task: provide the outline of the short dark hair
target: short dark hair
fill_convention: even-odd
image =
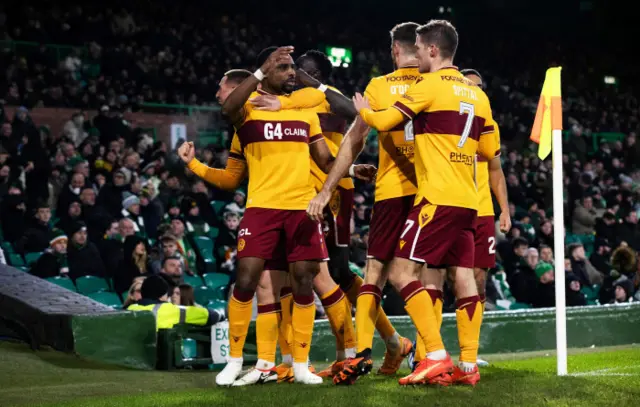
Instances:
[[[256,60],[256,64],[257,68],[260,68],[266,61],[271,54],[277,50],[277,46],[271,46],[264,49],[257,55]]]
[[[512,244],[514,249],[521,246],[527,246],[529,245],[528,240],[522,237],[517,237],[519,238],[514,239]]]
[[[176,256],[170,256],[163,258],[162,263],[162,267],[164,267],[167,261],[172,260],[176,260],[181,262],[181,258],[179,256],[175,255]]]
[[[551,249],[551,247],[547,245],[543,244],[542,243],[539,247],[540,252],[544,249]]]
[[[228,77],[227,78],[228,83],[230,81],[235,83],[239,83],[243,81],[248,77],[252,75],[250,71],[242,69],[233,69],[226,72],[225,71],[224,77]]]
[[[458,44],[458,33],[454,26],[448,20],[431,20],[426,24],[417,28],[416,32],[417,36],[420,36],[423,42],[430,44],[436,44],[443,58],[454,58]]]
[[[412,22],[406,22],[395,25],[390,31],[390,35],[392,42],[397,42],[406,47],[411,47],[415,45],[417,28],[419,28],[419,24]]]
[[[331,75],[332,69],[333,71],[333,66],[327,55],[320,51],[316,50],[308,50],[302,55],[298,58],[296,63],[299,65],[301,60],[308,58],[312,60],[316,65],[322,77],[323,81],[327,80]]]

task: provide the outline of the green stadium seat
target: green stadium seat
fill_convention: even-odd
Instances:
[[[30,267],[24,266],[19,266],[21,267],[17,267],[17,269],[22,271],[25,272],[29,273],[30,271]]]
[[[25,260],[26,264],[30,267],[39,259],[42,254],[42,252],[32,252],[30,253],[26,253],[25,256]]]
[[[16,253],[8,253],[7,257],[7,261],[8,259],[10,265],[16,267],[26,266],[24,260],[20,254]]]
[[[193,276],[185,275],[184,278],[184,283],[191,285],[193,287],[198,287],[203,286],[204,283],[201,277],[198,275]]]
[[[229,284],[230,278],[227,274],[217,273],[210,273],[202,275],[206,286],[212,289],[215,289],[219,287],[225,287]]]
[[[223,209],[227,204],[227,202],[223,201],[211,201],[211,203],[210,203],[213,209],[216,214],[221,214],[221,213]]]
[[[46,280],[61,287],[65,288],[71,291],[75,292],[77,291],[75,286],[72,280],[68,278],[64,277],[49,277],[51,278],[46,278]]]
[[[14,253],[14,250],[12,244],[9,242],[4,241],[4,242],[1,243],[2,250],[3,250],[5,254]]]
[[[115,309],[122,309],[122,303],[119,297],[116,293],[110,292],[106,292],[96,292],[86,295],[90,298],[98,302],[111,307]]]
[[[76,279],[75,283],[79,293],[86,295],[103,291],[109,291],[109,287],[107,281],[103,278],[92,276],[84,276]]]
[[[208,235],[213,241],[215,241],[219,234],[219,230],[220,229],[214,227],[210,228]]]
[[[206,304],[206,308],[214,310],[218,310],[226,314],[227,306],[227,301],[221,300],[212,300],[214,301],[210,301]]]
[[[197,342],[193,339],[189,338],[185,338],[183,339],[182,340],[182,358],[185,359],[193,359],[197,357]]]
[[[221,300],[227,301],[228,300],[227,291],[228,286],[221,286],[214,289],[216,295],[216,299]]]
[[[217,295],[215,291],[205,286],[199,287],[194,287],[194,295],[196,303],[201,304],[206,304],[209,302],[217,299]]]
[[[215,258],[213,252],[214,247],[213,242],[209,237],[203,236],[196,236],[194,240],[197,252],[204,262],[205,264],[205,273],[210,273],[216,271],[216,265]]]

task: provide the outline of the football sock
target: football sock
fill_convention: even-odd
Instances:
[[[375,321],[375,328],[378,332],[383,340],[388,343],[390,341],[394,342],[397,338],[397,346],[400,346],[399,338],[393,326],[381,306],[378,306],[377,314],[377,318]],[[354,274],[353,282],[350,287],[345,293],[351,304],[357,304],[358,296],[362,286],[364,285],[364,280],[356,274]]]
[[[280,293],[281,315],[281,320],[279,328],[278,342],[280,347],[280,351],[282,356],[282,362],[291,365],[292,361],[291,351],[292,331],[291,321],[292,317],[293,297],[291,287],[283,287]]]
[[[405,309],[415,325],[419,335],[424,342],[428,358],[430,353],[441,350],[446,353],[444,345],[440,333],[437,319],[432,299],[426,290],[418,280],[414,280],[403,288],[400,293],[405,302]]]
[[[298,295],[294,295],[294,302],[292,316],[293,340],[293,345],[292,350],[294,363],[308,363],[309,350],[311,343],[316,309],[313,295],[304,296]]]
[[[477,360],[479,341],[480,328],[482,321],[482,307],[479,295],[458,299],[456,305],[457,306],[456,317],[459,341],[461,351],[460,356],[460,361],[475,364]]]
[[[252,304],[254,292],[241,291],[235,288],[231,297],[228,308],[230,347],[230,352],[229,354],[231,358],[242,358],[243,354],[243,349],[252,315]]]
[[[321,302],[323,306],[330,324],[331,328],[336,340],[336,348],[339,357],[344,355],[345,345],[345,338],[344,338],[346,323],[346,309],[345,302],[347,302],[343,292],[337,284],[333,289],[324,294],[321,298]]]
[[[441,290],[431,289],[425,289],[431,298],[438,326],[438,330],[440,330],[442,324],[443,302],[443,293]],[[416,348],[414,357],[414,361],[418,362],[422,360],[426,355],[426,348],[424,343],[419,335],[416,338]]]
[[[279,303],[258,305],[258,313],[256,321],[256,336],[257,354],[259,361],[263,361],[255,366],[261,369],[267,369],[274,366],[266,366],[265,361],[273,365],[275,362],[276,351],[278,339],[280,316],[281,312]]]
[[[366,284],[361,287],[357,300],[356,316],[357,349],[358,353],[372,348],[376,322],[378,315],[379,306],[381,299],[381,290],[375,285]]]

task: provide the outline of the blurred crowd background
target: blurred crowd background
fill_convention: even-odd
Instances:
[[[624,54],[619,38],[632,27],[606,5],[596,1],[549,2],[459,1],[413,5],[409,2],[355,1],[344,4],[329,0],[311,13],[288,1],[268,6],[252,0],[239,5],[202,1],[178,3],[161,0],[99,4],[12,1],[0,4],[0,221],[4,261],[41,277],[74,282],[89,275],[106,281],[105,289],[121,302],[136,294],[134,279],[151,273],[163,275],[185,298],[176,302],[206,304],[213,299],[222,299],[235,277],[236,231],[245,207],[246,186],[232,192],[218,190],[197,179],[177,159],[166,131],[127,120],[133,114],[171,115],[178,118],[199,115],[186,138],[197,142],[199,158],[210,166],[224,167],[228,153],[230,127],[220,116],[214,96],[223,73],[232,68],[254,69],[256,53],[270,45],[294,45],[297,53],[336,45],[354,50],[349,67],[335,67],[331,82],[347,95],[363,90],[372,77],[391,71],[388,30],[399,21],[450,18],[460,31],[461,45],[455,62],[462,68],[477,68],[484,77],[503,141],[502,157],[514,227],[507,235],[498,234],[498,263],[488,283],[488,310],[554,306],[554,273],[566,273],[568,306],[640,301],[639,263],[640,157],[637,87],[632,78],[633,68],[615,59]],[[563,65],[564,155],[564,193],[565,219],[554,219],[552,210],[551,160],[540,161],[528,139],[546,67]],[[352,224],[351,264],[354,272],[363,273],[374,187],[357,183]],[[553,270],[553,227],[562,221],[566,229],[564,270]],[[377,163],[377,137],[372,131],[360,162]],[[389,314],[403,314],[401,302],[388,288],[383,303]]]

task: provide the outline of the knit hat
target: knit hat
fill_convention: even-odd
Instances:
[[[629,297],[633,295],[634,289],[633,283],[630,279],[624,278],[622,278],[617,281],[616,281],[614,285],[615,287],[619,286],[623,288],[625,291],[627,295],[627,297]]]
[[[122,205],[124,209],[127,209],[136,204],[140,204],[140,201],[138,197],[130,192],[126,191],[121,195],[123,196]]]
[[[546,273],[550,271],[553,271],[553,267],[551,264],[544,262],[540,262],[536,265],[535,272],[535,273],[538,279],[540,278]]]
[[[87,161],[84,157],[80,156],[73,156],[68,162],[70,168],[72,169],[76,166],[83,163],[87,162]]]
[[[141,287],[141,294],[142,298],[147,299],[156,300],[163,296],[168,294],[169,287],[166,281],[161,277],[157,275],[151,275],[144,280]]]
[[[132,175],[130,170],[124,167],[122,167],[117,170],[116,170],[114,174],[122,174],[125,180],[125,184],[129,184],[131,181]]]
[[[72,236],[76,233],[83,230],[86,230],[86,224],[82,221],[77,221],[72,223],[67,231],[68,235]]]
[[[156,161],[150,161],[143,167],[141,173],[145,173],[148,170],[155,167],[157,163]]]
[[[55,228],[51,231],[50,235],[50,239],[49,243],[51,247],[52,246],[58,242],[64,240],[68,240],[68,237],[62,230]]]
[[[235,192],[235,194],[238,194],[244,197],[246,197],[246,194],[244,190],[240,189],[236,189]]]

